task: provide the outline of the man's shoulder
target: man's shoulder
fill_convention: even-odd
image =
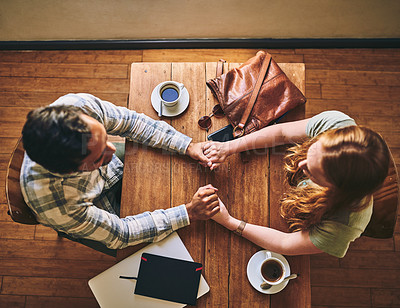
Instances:
[[[50,105],[52,106],[67,105],[80,107],[86,104],[87,104],[90,94],[80,93],[70,93],[60,97],[52,103]]]
[[[102,119],[110,110],[110,106],[114,105],[98,98],[91,94],[85,93],[69,93],[59,98],[50,105],[53,106],[58,106],[62,105],[67,106],[72,106],[80,108],[84,113],[100,122],[104,124]]]
[[[79,187],[79,183],[81,179],[78,172],[66,175],[53,173],[31,160],[26,154],[21,168],[20,181],[21,191],[26,202],[33,206],[38,205],[44,200],[50,204],[51,204],[50,200],[60,200],[64,198],[66,191],[76,196],[75,190],[66,190],[66,187]]]
[[[51,176],[50,172],[39,164],[30,159],[26,153],[21,167],[20,182],[21,190],[26,193],[27,196],[29,196],[31,192],[38,190],[46,190],[46,187],[49,187],[50,180]]]

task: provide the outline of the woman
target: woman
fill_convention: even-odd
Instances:
[[[357,126],[354,120],[339,111],[328,111],[304,120],[270,126],[244,137],[226,143],[208,143],[204,149],[204,154],[213,161],[212,169],[218,167],[229,155],[251,149],[270,147],[282,144],[304,142],[289,149],[289,153],[286,157],[287,180],[292,187],[281,202],[280,214],[288,223],[292,233],[287,233],[265,227],[243,222],[231,216],[222,201],[220,201],[221,211],[212,218],[217,222],[262,247],[275,252],[288,255],[312,254],[324,252],[337,257],[343,257],[346,253],[350,243],[360,236],[365,229],[372,215],[372,195],[379,187],[387,176],[390,156],[388,148],[381,136],[369,129]]]

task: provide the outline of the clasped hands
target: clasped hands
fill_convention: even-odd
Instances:
[[[192,201],[186,204],[186,207],[188,214],[190,220],[206,220],[210,218],[221,224],[226,223],[232,219],[234,219],[230,215],[222,201],[218,198],[217,193],[218,189],[214,187],[210,184],[199,188],[192,198]]]
[[[190,143],[186,153],[193,159],[196,160],[205,167],[209,167],[212,171],[225,161],[225,159],[232,153],[229,153],[229,147],[227,142],[220,142],[211,141],[207,142],[195,143]]]

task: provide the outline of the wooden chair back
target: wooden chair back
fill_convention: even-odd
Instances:
[[[391,158],[388,175],[380,189],[373,194],[373,213],[370,221],[362,235],[368,237],[384,239],[393,237],[396,222],[399,203],[399,176],[392,154],[390,154]]]
[[[21,139],[19,139],[13,151],[7,168],[6,175],[6,195],[8,206],[8,213],[11,217],[13,221],[24,224],[28,224],[33,225],[38,223],[30,208],[28,207],[23,198],[20,186],[20,172],[24,156],[24,151]]]

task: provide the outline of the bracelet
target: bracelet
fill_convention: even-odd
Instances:
[[[243,221],[242,220],[236,230],[233,230],[234,233],[240,236],[242,236],[243,231],[246,225],[246,222]]]

